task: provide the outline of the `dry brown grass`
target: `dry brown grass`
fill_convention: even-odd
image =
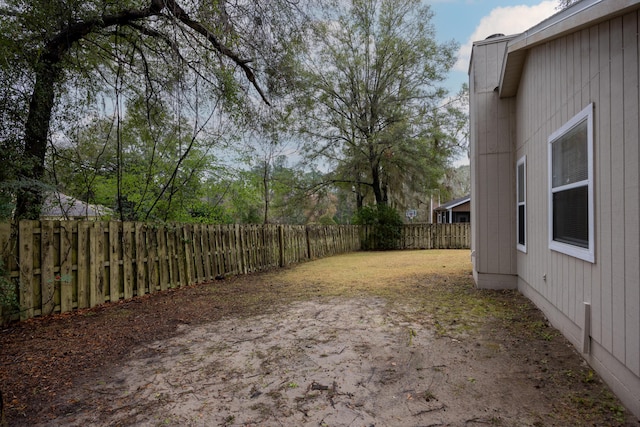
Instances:
[[[488,292],[475,289],[471,273],[471,264],[468,250],[418,250],[412,251],[377,252],[360,252],[341,255],[302,264],[283,271],[275,271],[263,276],[262,280],[271,287],[280,289],[286,297],[272,303],[285,302],[290,296],[295,300],[310,298],[371,296],[382,297],[391,304],[401,305],[404,312],[423,318],[427,316],[433,319],[437,331],[442,334],[457,334],[469,332],[489,314],[501,318],[512,316],[510,308],[494,300],[495,292]]]
[[[439,285],[456,280],[469,281],[471,269],[467,250],[434,250],[430,251],[364,252],[345,254],[298,265],[287,270],[274,272],[264,276],[264,280],[278,283],[283,286],[298,288],[303,294],[305,289],[312,295],[323,296],[354,296],[364,294],[387,297],[393,299],[409,294],[413,296],[416,292],[416,285]]]
[[[318,260],[312,262],[299,265],[282,273],[276,273],[280,279],[290,283],[304,283],[309,277],[313,277],[316,284],[327,288],[346,289],[373,292],[377,291],[399,281],[401,283],[404,278],[413,279],[420,276],[427,277],[434,275],[458,277],[472,273],[468,250],[443,250],[417,251],[375,252],[359,252],[346,254]]]

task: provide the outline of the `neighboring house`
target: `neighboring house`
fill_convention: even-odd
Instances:
[[[112,216],[112,210],[103,206],[90,204],[83,202],[71,197],[58,192],[52,192],[47,195],[41,211],[41,219],[48,220],[99,220],[106,216]]]
[[[466,197],[459,198],[446,203],[434,209],[434,214],[433,223],[466,223],[470,222],[471,215],[470,212],[470,196],[464,196]]]
[[[517,36],[496,36],[474,43],[470,68],[470,106],[472,209],[472,256],[474,277],[479,288],[516,288],[541,308],[553,325],[565,335],[635,415],[640,417],[640,222],[639,79],[639,0],[583,0]]]

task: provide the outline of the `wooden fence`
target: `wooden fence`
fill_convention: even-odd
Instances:
[[[471,232],[470,223],[455,223],[453,224],[408,224],[403,226],[400,244],[402,249],[467,249],[471,247]]]
[[[5,249],[4,268],[17,285],[20,318],[25,319],[36,316],[94,306],[107,302],[181,286],[213,280],[218,276],[245,274],[272,268],[282,267],[310,259],[323,257],[360,249],[358,228],[354,226],[213,225],[189,224],[158,226],[129,222],[21,221],[16,238],[10,239],[10,224],[0,224],[0,243]],[[11,241],[17,242],[17,247],[9,248]]]
[[[21,221],[17,230],[12,230],[10,224],[0,224],[0,247],[5,277],[0,277],[0,285],[15,287],[19,307],[12,308],[10,315],[21,319],[84,308],[177,287],[210,281],[220,276],[244,274],[290,265],[307,260],[360,250],[362,241],[373,231],[366,226],[227,225],[180,224],[161,226],[130,222]],[[403,226],[400,249],[469,248],[469,224],[422,224]],[[3,316],[0,298],[0,321]]]
[[[393,243],[393,248],[402,250],[409,249],[461,249],[470,248],[470,223],[438,224],[430,224],[406,224],[401,227],[399,239]],[[376,249],[379,245],[375,228],[373,226],[362,226],[360,232],[362,249]]]

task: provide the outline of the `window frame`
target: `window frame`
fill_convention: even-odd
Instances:
[[[549,136],[547,145],[548,153],[548,234],[549,248],[554,251],[593,263],[595,262],[595,238],[594,199],[593,154],[594,135],[593,120],[594,104],[591,103]],[[587,248],[560,241],[554,239],[553,197],[555,193],[583,187],[587,187],[588,230],[588,239]],[[587,179],[578,182],[565,185],[553,186],[553,144],[561,140],[567,134],[585,121],[587,125]]]
[[[527,209],[526,205],[527,193],[527,181],[526,154],[517,161],[516,168],[516,243],[517,248],[520,252],[527,253]],[[522,206],[524,210],[523,217],[523,237],[524,243],[520,243],[520,207]],[[523,199],[521,203],[520,199],[520,177],[519,170],[521,166],[523,169],[523,181],[522,185],[523,189]]]

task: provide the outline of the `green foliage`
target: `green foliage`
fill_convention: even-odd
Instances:
[[[98,120],[78,130],[71,144],[53,151],[49,156],[50,172],[64,192],[90,203],[103,205],[113,209],[116,217],[125,220],[189,221],[196,217],[220,218],[220,213],[203,214],[201,204],[204,176],[214,159],[208,152],[208,140],[191,136],[194,132],[187,122],[174,115],[160,102],[152,106],[138,98],[128,103],[127,116],[119,122],[109,119]],[[190,212],[194,209],[201,212],[194,217]],[[120,129],[119,133],[112,131],[117,125]]]
[[[319,218],[318,223],[321,225],[336,225],[336,221],[330,216],[328,215],[324,215]]]
[[[219,141],[235,133],[221,128],[232,122],[247,123],[249,105],[271,102],[287,94],[295,68],[296,51],[301,42],[306,15],[287,0],[258,0],[246,3],[208,1],[70,0],[6,0],[0,3],[0,121],[0,150],[19,158],[14,179],[23,183],[7,197],[0,196],[0,208],[16,203],[15,216],[37,219],[40,211],[40,183],[48,182],[44,168],[49,168],[55,183],[81,200],[96,202],[97,194],[104,199],[118,195],[115,203],[101,202],[116,208],[119,218],[169,220],[183,217],[191,202],[199,197],[197,182],[203,175],[190,173],[203,165],[187,164],[195,158],[181,158],[181,150],[163,151],[161,145],[168,143],[185,148],[197,139],[197,143]],[[66,148],[79,137],[92,137],[92,131],[107,123],[96,136],[103,138],[95,157],[76,158]],[[82,191],[76,191],[72,176],[56,169],[52,159],[58,154],[70,154],[68,169],[76,171],[85,182]],[[137,136],[148,148],[152,140],[158,149],[141,152],[114,143],[119,137],[130,143]],[[85,167],[93,168],[106,159],[119,161],[107,163],[94,180],[95,173],[86,174]],[[124,174],[120,160],[130,161],[137,155],[142,155],[137,164],[129,163]],[[131,101],[142,104],[132,115]],[[179,171],[165,167],[173,162],[181,167]],[[209,147],[200,147],[201,160]],[[160,111],[154,109],[159,105],[170,106]]]
[[[338,183],[346,183],[359,198],[359,202],[373,202],[378,205],[390,204],[406,207],[414,194],[436,186],[452,154],[458,151],[465,124],[463,111],[457,102],[446,101],[449,96],[440,84],[455,61],[456,43],[438,43],[431,20],[433,15],[429,7],[419,0],[354,0],[349,2],[338,2],[326,10],[326,18],[314,27],[312,48],[301,76],[301,108],[307,112],[302,130],[309,136],[306,151],[310,159],[324,158],[333,166],[329,180]]]
[[[4,266],[4,262],[0,257],[0,324],[3,324],[7,322],[12,314],[18,309],[18,297],[16,283],[9,278],[9,273]]]
[[[386,205],[378,205],[374,206],[365,206],[358,211],[353,221],[354,224],[372,226],[372,232],[368,234],[366,240],[362,242],[363,249],[368,250],[391,250],[397,248],[401,234],[401,230],[403,223],[401,216],[396,209]]]
[[[229,214],[225,210],[223,206],[209,204],[203,201],[197,201],[189,210],[190,218],[183,222],[194,222],[210,224],[224,224],[233,223],[233,220]]]

